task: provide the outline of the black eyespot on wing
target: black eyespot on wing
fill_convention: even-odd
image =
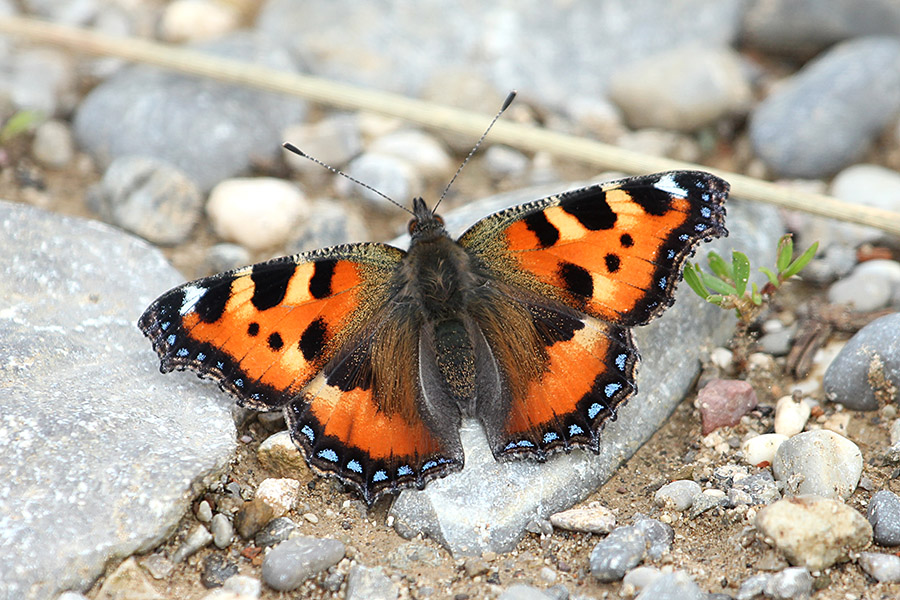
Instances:
[[[626,233],[620,236],[620,241],[621,245],[625,248],[629,248],[634,245],[634,241],[631,235]]]
[[[318,318],[311,322],[307,327],[301,336],[298,345],[306,361],[311,362],[321,353],[325,342],[327,331],[326,325],[322,319]]]
[[[565,289],[573,294],[587,298],[592,296],[594,288],[592,275],[584,268],[570,262],[565,262],[560,265],[558,273]]]
[[[337,260],[331,259],[320,260],[315,262],[314,271],[309,283],[309,290],[311,295],[318,300],[332,295],[332,281]]]
[[[524,219],[527,228],[535,234],[541,247],[546,248],[552,246],[559,240],[560,236],[559,230],[553,224],[548,221],[544,212],[540,211],[530,215]]]
[[[216,322],[223,314],[231,294],[231,280],[226,284],[218,285],[214,285],[206,290],[196,303],[194,309],[202,321],[208,323]]]
[[[257,322],[253,322],[248,325],[247,332],[248,336],[253,337],[257,336],[259,333],[260,327]]]
[[[605,263],[607,269],[609,273],[614,273],[618,271],[620,267],[620,258],[616,254],[608,253],[604,258]]]
[[[251,301],[255,308],[262,311],[273,307],[283,302],[285,297],[288,285],[295,272],[295,267],[280,262],[277,269],[268,264],[264,263],[254,266],[250,277],[254,284],[254,291]]]
[[[606,230],[613,228],[617,220],[617,216],[607,201],[605,192],[596,187],[579,190],[562,195],[561,207],[564,211],[577,219],[582,226],[591,231]]]
[[[278,351],[282,348],[284,344],[283,340],[281,336],[278,332],[273,332],[268,336],[267,343],[270,349],[274,351]]]

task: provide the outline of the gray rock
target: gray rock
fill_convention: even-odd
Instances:
[[[303,252],[350,242],[369,241],[371,238],[367,227],[357,210],[333,199],[324,199],[313,202],[309,212],[316,217],[303,220],[294,230],[287,244],[287,250],[290,254]]]
[[[643,531],[634,526],[623,526],[612,531],[609,535],[594,546],[590,556],[590,566],[591,574],[602,582],[611,582],[621,580],[627,571],[636,566],[643,560],[647,549],[647,540]]]
[[[255,544],[259,547],[273,546],[289,538],[292,532],[297,529],[297,524],[288,517],[279,517],[266,524],[255,536]]]
[[[262,566],[262,577],[264,582],[277,591],[290,591],[297,588],[306,580],[336,564],[344,557],[345,545],[337,540],[328,538],[320,539],[309,537],[297,537],[285,541],[277,545],[265,556]]]
[[[423,491],[407,490],[400,494],[391,509],[398,532],[411,538],[421,532],[445,546],[455,555],[476,555],[486,551],[509,552],[523,535],[526,524],[537,516],[544,519],[581,501],[599,486],[661,426],[694,383],[703,344],[723,344],[733,332],[733,316],[702,302],[682,284],[675,305],[650,326],[635,328],[636,342],[644,360],[638,367],[638,388],[654,395],[650,402],[640,392],[618,411],[618,419],[604,428],[599,456],[581,450],[553,456],[545,463],[518,461],[499,463],[494,460],[481,426],[467,421],[460,430],[467,465],[463,471],[430,483]],[[755,265],[774,262],[773,252],[782,227],[775,212],[766,207],[728,202],[728,227],[739,234],[703,247],[701,253],[713,249],[723,255],[730,255],[731,248],[741,248]],[[559,186],[519,191],[471,203],[465,210],[443,215],[451,232],[459,233],[479,218],[507,206],[560,191]],[[485,486],[483,481],[492,481],[495,485]],[[401,239],[393,242],[404,247]]]
[[[829,192],[832,196],[849,204],[891,210],[897,210],[897,200],[900,195],[900,172],[880,165],[859,163],[841,170],[830,183]],[[807,238],[820,240],[820,247],[824,245],[831,246],[836,244],[853,249],[866,242],[876,243],[887,235],[880,229],[831,220],[826,220],[821,231],[813,231]],[[855,251],[853,256],[855,265]]]
[[[218,548],[223,549],[229,546],[232,541],[234,533],[234,529],[232,524],[228,517],[220,513],[216,513],[212,518],[210,524],[210,529],[213,536],[213,543]]]
[[[806,59],[836,43],[852,38],[874,35],[900,35],[900,5],[890,0],[758,0],[750,3],[744,16],[742,38],[744,43],[768,53],[778,53]]]
[[[811,571],[822,570],[838,562],[849,560],[850,556],[866,547],[872,541],[872,529],[867,520],[855,510],[839,501],[813,496],[798,496],[790,499],[781,500],[763,508],[757,514],[754,522],[759,532],[784,554],[791,564],[805,567]]]
[[[893,313],[872,321],[851,338],[827,368],[823,380],[823,387],[828,398],[854,410],[875,410],[881,406],[897,401],[897,390],[900,386],[900,338],[897,334],[900,329],[900,313]]]
[[[862,473],[863,459],[859,447],[848,439],[832,431],[822,429],[797,434],[781,444],[776,452],[772,467],[776,479],[785,484],[785,495],[811,495],[847,500],[856,488]]]
[[[213,541],[213,535],[202,525],[196,525],[189,533],[173,554],[171,559],[173,563],[177,563],[181,562],[201,549]]]
[[[741,63],[740,55],[726,47],[714,47],[705,43],[686,45],[651,56],[626,66],[617,72],[610,81],[610,97],[621,109],[629,125],[634,129],[652,127],[668,130],[689,132],[711,124],[725,116],[742,114],[750,107],[751,91],[747,74]]]
[[[300,121],[305,113],[305,104],[295,97],[265,92],[243,86],[222,84],[211,80],[165,72],[149,67],[140,66],[124,69],[93,89],[80,104],[74,118],[74,131],[79,144],[103,167],[121,156],[138,154],[152,156],[179,167],[205,192],[217,183],[249,168],[252,160],[275,160],[281,155],[282,131],[287,125]],[[269,40],[267,36],[238,32],[210,43],[199,45],[197,49],[218,55],[252,62],[287,71],[296,71],[296,65],[282,45]]]
[[[337,114],[327,116],[316,123],[304,123],[288,127],[283,134],[283,138],[311,157],[339,170],[362,150],[362,136],[357,115],[351,114]],[[301,173],[313,175],[326,172],[322,166],[311,160],[293,153],[285,153],[285,158],[288,165],[293,169]]]
[[[880,490],[873,495],[869,502],[867,510],[867,517],[873,529],[873,539],[879,545],[891,547],[900,546],[900,497],[888,490]]]
[[[74,66],[70,57],[59,51],[44,49],[30,49],[15,51],[4,63],[4,76],[0,82],[0,95],[8,97],[17,110],[34,110],[48,117],[63,116],[75,106],[78,97]]]
[[[350,569],[347,580],[346,600],[396,600],[399,594],[399,590],[384,573],[382,567],[367,567],[362,565],[354,564]]]
[[[248,250],[238,244],[228,243],[220,243],[212,246],[208,250],[204,261],[206,272],[211,273],[218,273],[233,269],[250,264],[251,260],[251,256]]]
[[[900,110],[900,69],[894,68],[900,59],[900,39],[886,38],[863,38],[843,43],[808,64],[758,105],[751,117],[749,131],[755,152],[775,173],[786,177],[820,178],[832,174],[859,157]],[[859,94],[860,89],[868,90],[866,94]]]
[[[753,600],[764,593],[773,575],[766,573],[761,573],[750,577],[743,581],[735,597],[735,600]]]
[[[107,220],[152,242],[162,245],[172,245],[185,241],[200,219],[203,211],[203,199],[197,186],[179,169],[163,161],[148,156],[126,156],[114,160],[105,173],[101,182],[90,191],[89,203]]]
[[[42,123],[35,129],[31,152],[33,157],[43,165],[53,168],[63,168],[71,162],[74,156],[74,143],[72,133],[67,123],[56,119],[52,119]]]
[[[0,332],[4,355],[0,376],[5,382],[4,425],[0,430],[0,464],[4,473],[0,485],[0,521],[4,522],[4,539],[14,539],[16,544],[0,544],[0,564],[11,565],[0,582],[0,597],[50,597],[65,589],[86,589],[110,562],[153,548],[167,538],[187,510],[193,496],[226,467],[236,446],[229,401],[213,386],[205,385],[192,377],[162,377],[154,354],[134,324],[143,307],[182,279],[158,251],[122,232],[96,222],[57,216],[18,204],[0,203]]]
[[[453,167],[450,157],[445,149],[437,139],[425,132],[414,129],[404,129],[388,133],[372,141],[368,148],[368,152],[393,156],[403,160],[412,166],[420,177],[427,179],[437,179],[445,180]]]
[[[502,145],[493,145],[485,150],[482,159],[486,169],[490,176],[497,179],[501,179],[507,177],[520,177],[524,175],[530,166],[530,160],[525,154],[511,147]]]
[[[798,600],[809,598],[812,592],[813,578],[808,569],[804,567],[793,567],[781,571],[773,575],[768,581],[766,587],[766,596],[779,600]]]
[[[785,356],[791,349],[797,330],[796,324],[791,326],[783,328],[777,331],[769,332],[760,337],[757,343],[761,352],[775,356]]]
[[[649,558],[656,560],[671,549],[674,539],[674,531],[671,526],[656,519],[642,517],[644,516],[636,513],[634,521],[634,527],[644,535],[647,543],[647,549],[646,553]]]
[[[900,263],[890,260],[871,260],[858,265],[849,276],[836,282],[830,286],[827,296],[830,303],[846,305],[859,312],[871,312],[886,307],[894,301],[900,306]]]
[[[657,578],[644,588],[634,600],[706,600],[706,595],[685,571],[677,571],[673,573],[666,573]]]
[[[510,586],[498,597],[498,600],[554,600],[554,598],[540,589],[529,585],[518,583]]]
[[[751,475],[735,480],[732,485],[732,490],[738,490],[748,494],[754,505],[767,504],[777,501],[781,497],[776,483],[772,474],[769,470],[764,470],[759,473]]]
[[[891,583],[900,581],[900,557],[893,554],[889,554],[869,552],[862,552],[858,559],[859,564],[866,573],[881,583]]]
[[[222,587],[225,581],[238,573],[238,568],[237,564],[227,559],[222,554],[212,553],[206,556],[202,561],[201,582],[204,587],[208,588]]]
[[[589,99],[603,96],[610,75],[624,64],[666,49],[694,41],[721,46],[735,42],[744,4],[737,0],[684,0],[676,4],[659,0],[628,4],[600,2],[559,5],[548,11],[544,3],[532,0],[507,5],[472,3],[455,5],[452,9],[438,0],[429,0],[408,5],[404,11],[388,11],[384,1],[362,8],[351,0],[300,3],[287,0],[265,2],[256,21],[258,29],[275,43],[291,49],[299,56],[314,56],[317,75],[418,97],[425,90],[440,89],[442,98],[452,93],[446,83],[451,72],[463,72],[467,78],[489,81],[502,99],[509,89],[527,90],[538,104],[564,108],[575,94]],[[491,105],[482,110],[497,110],[493,97],[485,93]]]
[[[424,184],[421,176],[413,166],[405,160],[393,155],[370,152],[366,152],[351,161],[347,169],[347,174],[404,206],[412,198],[420,194]],[[375,207],[397,209],[391,203],[379,194],[343,177],[336,176],[335,189],[342,197],[362,197]]]
[[[655,503],[661,506],[670,506],[677,511],[684,511],[690,508],[694,498],[696,496],[702,492],[700,485],[692,480],[677,480],[662,486],[658,489],[654,496]]]

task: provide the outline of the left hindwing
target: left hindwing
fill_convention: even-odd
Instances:
[[[611,323],[628,326],[647,323],[671,303],[682,265],[700,240],[726,235],[724,202],[729,185],[719,178],[704,172],[677,171],[639,177],[578,189],[498,212],[478,222],[460,238],[459,243],[471,253],[491,276],[505,282],[554,299],[587,314]]]

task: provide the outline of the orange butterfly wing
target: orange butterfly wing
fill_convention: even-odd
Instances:
[[[159,297],[145,312],[137,324],[151,340],[161,360],[160,371],[190,369],[215,380],[244,406],[263,411],[285,408],[294,441],[305,450],[309,463],[355,486],[370,503],[380,494],[409,482],[422,486],[427,477],[461,466],[461,452],[453,441],[438,440],[429,432],[418,412],[418,385],[392,386],[389,400],[371,380],[370,355],[378,336],[369,334],[369,329],[397,332],[381,311],[389,300],[393,275],[406,253],[382,244],[355,244],[282,258],[184,284]],[[409,359],[404,381],[417,381]]]
[[[517,355],[490,317],[479,322],[505,377],[508,397],[501,400],[501,409],[480,405],[480,416],[487,430],[498,430],[491,442],[496,455],[527,453],[543,459],[549,451],[581,444],[597,450],[597,433],[607,418],[615,418],[615,409],[636,391],[633,374],[638,355],[627,327],[646,323],[671,304],[683,264],[699,241],[727,235],[724,222],[727,182],[703,172],[680,171],[645,176],[579,189],[501,211],[478,222],[460,238],[460,242],[499,285],[502,296],[514,305],[503,313],[524,312],[532,317],[516,329],[517,344],[530,343],[537,348],[532,360]]]

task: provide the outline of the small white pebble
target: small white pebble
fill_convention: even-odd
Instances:
[[[770,433],[757,436],[744,441],[741,445],[741,450],[744,456],[744,460],[747,464],[754,465],[759,465],[763,463],[772,463],[778,448],[788,437],[778,433]]]
[[[304,513],[303,516],[306,520],[313,524],[317,524],[319,522],[319,518],[313,513]]]
[[[801,432],[804,428],[811,414],[811,408],[806,402],[800,401],[794,401],[793,396],[784,396],[777,401],[776,406],[774,422],[774,428],[776,433],[789,437]]]
[[[733,361],[733,356],[732,352],[725,348],[721,347],[717,347],[711,352],[710,357],[711,362],[717,367],[725,371],[729,370],[731,368]]]
[[[205,499],[199,503],[197,507],[196,514],[198,520],[204,523],[209,523],[212,518],[212,510],[210,505]]]

